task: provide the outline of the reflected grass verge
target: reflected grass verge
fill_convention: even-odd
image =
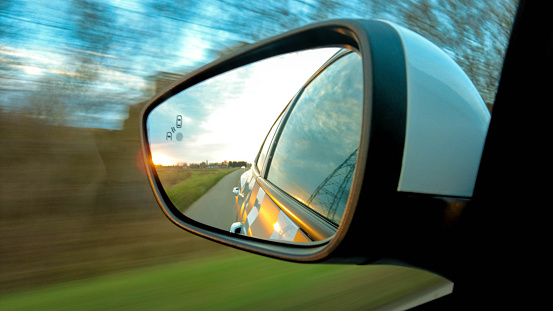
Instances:
[[[158,168],[158,175],[165,190],[172,203],[183,213],[188,207],[202,196],[226,175],[239,169],[240,168],[224,169],[190,169]]]
[[[36,290],[0,297],[0,304],[3,310],[103,310],[122,309],[145,310],[157,309],[170,310],[228,310],[241,309],[246,307],[265,310],[286,309],[317,310],[333,308],[340,309],[375,309],[435,287],[445,285],[447,281],[428,272],[396,266],[360,266],[308,265],[285,262],[230,250],[224,254],[160,266],[140,269],[91,279],[65,283]]]

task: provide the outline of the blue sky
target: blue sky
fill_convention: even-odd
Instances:
[[[0,104],[6,109],[21,107],[30,96],[42,97],[41,91],[57,92],[73,109],[68,116],[67,125],[110,128],[121,128],[128,106],[145,100],[153,95],[152,78],[158,71],[185,73],[216,58],[240,44],[254,42],[309,23],[335,18],[383,18],[407,27],[404,12],[414,6],[403,1],[366,1],[356,0],[344,2],[307,0],[271,1],[174,0],[170,1],[148,0],[104,0],[88,1],[90,12],[82,11],[84,1],[48,0],[4,0],[0,4],[0,76],[3,94]],[[473,38],[476,34],[460,29],[461,33],[440,47],[452,56],[462,55],[451,45],[462,39],[461,46],[475,44],[473,59],[492,62],[493,50],[504,45],[505,41],[494,28],[494,21],[481,25],[481,37]],[[457,30],[448,23],[440,1],[428,0],[435,8],[439,25],[446,37]],[[484,19],[494,17],[486,15],[485,5],[502,6],[502,1],[491,0],[486,2],[474,1],[478,6],[456,14],[481,10]],[[92,24],[80,24],[80,17],[94,12],[98,20]],[[69,96],[65,96],[64,89],[68,85],[85,85]],[[488,94],[486,80],[475,81],[482,95]],[[498,77],[500,67],[495,66],[493,76]],[[94,111],[83,106],[99,108]],[[85,62],[86,66],[79,66],[80,62]]]

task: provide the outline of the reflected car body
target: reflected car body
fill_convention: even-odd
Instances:
[[[236,200],[237,218],[241,231],[237,232],[231,228],[231,232],[240,233],[256,237],[275,240],[299,242],[309,242],[313,240],[285,213],[265,191],[256,180],[259,178],[252,168],[244,173],[241,178],[246,180]]]
[[[274,123],[265,140],[251,168],[240,177],[240,189],[233,189],[236,199],[236,222],[230,232],[239,233],[258,238],[296,242],[309,242],[327,239],[336,232],[348,198],[358,148],[361,118],[351,118],[350,113],[361,109],[361,88],[354,86],[362,80],[361,70],[352,70],[359,65],[360,57],[356,52],[344,49],[335,54],[316,72],[295,96]],[[327,92],[317,87],[322,84],[334,85],[346,82],[348,91],[340,92]],[[305,120],[306,115],[313,116],[313,120]],[[340,117],[347,112],[347,118]],[[313,138],[316,132],[319,138]]]

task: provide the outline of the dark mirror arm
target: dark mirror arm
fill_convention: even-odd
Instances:
[[[468,198],[458,198],[397,193],[391,195],[386,199],[372,201],[370,204],[383,206],[371,214],[375,221],[367,221],[363,224],[354,222],[363,217],[355,218],[348,233],[358,238],[346,238],[340,246],[347,250],[340,254],[346,257],[351,254],[347,249],[362,248],[366,250],[364,264],[387,264],[400,265],[427,270],[436,273],[453,280],[455,276],[452,271],[452,258],[458,251],[458,241],[464,233],[460,222],[470,202]],[[340,261],[340,258],[333,258],[334,261]],[[362,210],[363,206],[357,206]]]
[[[397,234],[391,233],[390,236],[396,240],[384,246],[383,254],[388,258],[394,258],[398,262],[402,262],[406,265],[424,269],[434,272],[453,280],[456,276],[452,274],[452,258],[458,250],[458,240],[464,233],[460,222],[470,202],[468,198],[432,197],[424,197],[407,195],[398,200],[396,213],[400,214],[396,219],[396,224],[391,227],[397,230]]]

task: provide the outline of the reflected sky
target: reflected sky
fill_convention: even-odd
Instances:
[[[265,60],[225,73],[194,86],[174,96],[154,109],[148,117],[148,136],[151,143],[153,159],[157,164],[170,165],[182,162],[191,163],[233,161],[253,161],[264,139],[277,117],[299,89],[338,49],[333,47],[292,53]]]

